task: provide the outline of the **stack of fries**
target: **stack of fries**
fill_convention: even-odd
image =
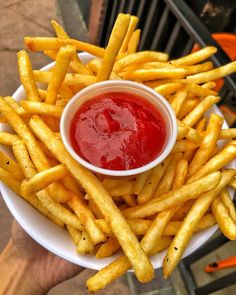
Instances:
[[[78,253],[87,254],[95,253],[97,259],[111,256],[121,248],[124,254],[97,273],[87,281],[87,286],[90,291],[98,291],[123,274],[132,267],[139,281],[147,282],[153,279],[154,271],[149,257],[167,248],[167,253],[163,262],[164,277],[168,278],[180,260],[193,234],[203,230],[217,223],[224,235],[232,240],[236,240],[236,212],[227,187],[236,188],[235,169],[224,169],[236,156],[236,129],[228,129],[222,130],[223,118],[214,112],[205,117],[205,113],[220,99],[214,90],[215,80],[236,71],[236,61],[213,70],[212,61],[205,61],[216,52],[216,48],[208,47],[175,60],[168,60],[168,54],[159,52],[149,51],[137,52],[141,30],[135,30],[138,19],[134,16],[119,14],[115,23],[106,49],[72,39],[67,34],[60,25],[52,20],[52,25],[56,32],[57,38],[25,37],[25,46],[32,51],[42,51],[56,61],[50,71],[33,70],[27,53],[24,49],[18,53],[19,74],[25,91],[25,99],[18,102],[11,97],[0,97],[0,121],[10,125],[16,134],[0,132],[0,143],[11,147],[15,160],[0,151],[0,179],[15,192],[58,226],[65,227],[75,244]],[[178,137],[172,152],[161,164],[142,174],[120,179],[114,179],[94,174],[77,163],[68,153],[61,140],[59,130],[59,120],[65,106],[74,94],[88,85],[109,79],[128,79],[147,85],[164,96],[172,106],[178,120]],[[82,64],[77,53],[78,49],[90,53],[95,57],[86,64]],[[46,87],[39,90],[37,82],[44,83]],[[218,145],[218,140],[224,140],[222,145]]]

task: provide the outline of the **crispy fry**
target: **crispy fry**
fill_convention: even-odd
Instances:
[[[108,189],[109,193],[114,197],[117,197],[130,194],[134,194],[135,192],[135,181],[125,181],[122,186],[117,186],[111,189]]]
[[[131,15],[130,20],[128,28],[126,35],[124,39],[121,47],[119,53],[123,53],[126,52],[126,51],[128,47],[129,42],[134,31],[138,21],[138,17],[134,16],[132,16]]]
[[[181,258],[183,254],[187,244],[195,230],[202,217],[206,212],[214,199],[219,193],[235,175],[235,170],[229,170],[222,172],[222,177],[216,188],[207,192],[203,194],[197,199],[184,220],[181,227],[172,242],[167,252],[163,265],[164,269],[163,270],[165,279],[166,277],[167,279],[174,269]]]
[[[179,66],[180,65],[192,65],[196,64],[205,60],[217,52],[217,50],[216,48],[212,46],[208,46],[198,51],[185,56],[175,60],[170,61],[171,64]]]
[[[171,191],[163,195],[158,198],[155,198],[144,204],[134,207],[123,210],[123,215],[127,218],[131,219],[136,218],[144,218],[150,216],[167,209],[175,206],[180,203],[187,201],[187,200],[197,198],[201,194],[205,192],[215,188],[218,184],[220,180],[221,176],[221,172],[213,172],[202,178],[196,181],[189,184],[186,184],[179,188]]]
[[[96,258],[103,258],[111,256],[116,252],[119,250],[120,246],[116,238],[112,237],[110,237],[105,243],[101,245],[96,254]]]
[[[121,196],[124,201],[131,207],[133,207],[137,205],[136,197],[134,195],[130,194],[125,194],[127,195],[123,195]]]
[[[62,164],[55,166],[46,170],[40,172],[36,174],[31,178],[28,180],[24,180],[21,185],[21,190],[27,195],[29,195],[37,192],[45,188],[50,184],[65,177],[69,172],[68,171]]]
[[[20,167],[18,163],[17,163],[13,160],[6,154],[2,151],[0,149],[0,167],[12,174],[13,177],[20,181],[22,181],[24,178],[24,176]]]
[[[190,82],[191,82],[199,84],[207,82],[218,79],[231,74],[235,72],[236,70],[236,62],[232,62],[230,63],[207,72],[195,74],[196,75],[188,76],[186,79]]]
[[[236,212],[234,204],[227,189],[223,189],[220,193],[219,196],[222,202],[227,209],[229,213],[230,216],[236,225]]]
[[[27,101],[23,100],[19,102],[25,110],[30,113],[56,117],[56,118],[60,118],[64,107],[56,105],[51,105],[47,103],[37,102],[31,101]]]
[[[188,161],[184,158],[180,158],[176,166],[174,178],[173,182],[172,189],[175,189],[184,185],[188,170]]]
[[[200,103],[200,99],[196,99],[198,98],[194,99],[189,99],[184,102],[181,107],[177,115],[177,118],[181,120],[190,112]]]
[[[202,142],[199,148],[195,154],[189,166],[188,177],[189,177],[195,173],[202,166],[208,161],[211,156],[218,139],[223,122],[223,118],[217,115],[212,113],[210,116],[209,122]]]
[[[188,183],[189,183],[196,180],[205,175],[214,171],[218,171],[219,170],[226,165],[232,161],[236,156],[236,146],[230,144],[226,146],[221,150],[213,157],[203,166],[198,170],[197,170],[195,174],[194,174],[188,179]]]
[[[108,80],[112,71],[116,59],[117,53],[118,55],[119,50],[123,50],[122,47],[123,42],[125,42],[125,39],[129,25],[130,20],[130,16],[125,14],[120,13],[117,18],[110,36],[109,41],[104,54],[100,70],[99,71],[97,78],[97,82]]]
[[[187,139],[180,139],[182,140],[177,140],[175,145],[174,146],[172,151],[173,153],[177,153],[181,152],[190,151],[195,149],[200,145],[195,142],[191,140]]]
[[[17,55],[18,59],[18,68],[21,81],[28,99],[34,101],[41,101],[37,87],[36,83],[34,79],[33,74],[31,63],[28,55],[26,51],[24,50],[20,50]]]
[[[235,223],[229,214],[228,210],[227,209],[219,196],[213,200],[211,208],[212,208],[212,212],[221,231],[228,239],[232,240],[236,240],[236,225]]]
[[[178,93],[182,93],[181,91],[179,92],[176,91],[182,90],[180,89],[183,88],[183,84],[176,82],[172,82],[174,83],[168,83],[155,87],[154,90],[164,96],[167,95],[172,94],[176,92]]]
[[[168,167],[169,164],[172,159],[172,155],[169,155],[164,161],[153,168],[143,189],[138,196],[137,200],[139,205],[140,204],[145,203],[150,200],[153,196],[153,195],[163,176],[163,175]]]
[[[70,236],[75,244],[75,245],[79,245],[78,244],[81,238],[82,234],[82,233],[73,227],[69,225],[67,225],[67,229]]]
[[[87,232],[83,231],[79,242],[77,245],[77,252],[81,254],[89,254],[93,253],[94,249],[94,246]]]
[[[174,96],[172,101],[171,103],[171,107],[172,107],[174,111],[176,116],[177,116],[183,104],[187,97],[187,92],[185,91],[178,91]],[[166,83],[165,85],[167,85]]]
[[[229,187],[230,186],[234,189],[236,190],[236,179],[234,179],[229,183]]]
[[[219,139],[236,139],[236,128],[231,128],[227,129],[222,129],[220,132]]]
[[[129,41],[128,46],[127,53],[130,54],[135,53],[137,51],[139,43],[141,31],[142,30],[138,29],[134,31]]]
[[[188,134],[190,127],[189,127],[184,124],[180,125],[178,121],[178,129],[177,140],[183,139]]]
[[[135,187],[134,191],[135,189],[135,194],[139,195],[143,189],[145,185],[147,182],[148,178],[150,174],[151,172],[152,174],[152,170],[150,170],[152,169],[148,170],[138,175],[137,174],[136,180]]]
[[[203,115],[213,104],[217,103],[220,99],[219,97],[212,96],[208,96],[200,102],[183,120],[183,123],[191,127],[198,122],[198,121]]]
[[[196,84],[191,83],[189,84],[184,85],[183,90],[187,91],[187,92],[192,94],[196,96],[202,97],[206,97],[207,96],[212,95],[216,96],[218,94],[214,91],[210,90],[207,88],[200,86]]]
[[[105,51],[103,48],[96,46],[83,42],[73,39],[65,39],[46,37],[25,37],[24,40],[26,46],[29,50],[34,51],[55,50],[59,50],[61,46],[71,45],[76,47],[76,50],[80,51],[79,50],[87,52],[98,57],[103,57]]]
[[[6,184],[11,189],[17,194],[20,194],[20,184],[19,180],[16,179],[11,173],[0,167],[0,180]]]
[[[110,196],[96,177],[91,172],[77,164],[77,163],[68,153],[60,140],[47,127],[40,118],[34,116],[30,121],[30,126],[40,139],[45,142],[47,146],[53,153],[58,160],[67,167],[74,176],[81,184],[87,193],[88,193],[99,208],[110,224],[113,232],[127,257],[130,261],[139,280],[143,282],[152,279],[153,275],[153,269],[151,264],[140,245],[137,239],[130,229],[130,228],[122,215],[115,205]],[[129,242],[127,244],[127,239],[132,242],[132,248]]]
[[[6,132],[0,132],[0,144],[11,146],[17,141],[21,139],[17,136],[17,135]]]

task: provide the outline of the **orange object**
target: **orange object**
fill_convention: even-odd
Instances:
[[[212,34],[213,39],[219,44],[228,56],[232,61],[236,59],[236,36],[235,34],[225,33],[216,33]],[[222,79],[218,79],[216,82],[216,86],[214,90],[218,92],[222,87],[224,83],[224,80]],[[194,52],[200,49],[200,46],[197,44],[196,43],[193,47],[192,52]]]
[[[219,270],[227,268],[236,267],[236,256],[232,256],[228,258],[217,262],[214,262],[208,265],[204,268],[204,271],[208,273],[213,272],[215,272]]]

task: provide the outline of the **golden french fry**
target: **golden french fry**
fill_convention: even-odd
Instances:
[[[69,172],[65,166],[60,164],[60,165],[55,166],[46,170],[40,172],[36,174],[31,178],[28,180],[24,180],[21,185],[21,190],[27,195],[29,195],[37,192],[45,188],[50,184],[65,177]]]
[[[209,122],[205,133],[201,144],[199,148],[195,154],[189,166],[188,176],[190,177],[192,175],[199,170],[199,168],[205,164],[209,159],[210,158],[215,147],[220,133],[223,122],[223,118],[213,113],[210,116]]]
[[[217,48],[216,48],[212,46],[208,46],[198,51],[191,53],[190,54],[175,60],[170,61],[171,64],[179,66],[180,65],[193,65],[203,61],[207,59],[215,53],[217,52]]]
[[[16,194],[20,194],[20,181],[15,178],[11,173],[0,167],[0,180],[6,184],[9,188],[13,190]]]
[[[191,140],[187,139],[180,139],[182,140],[177,140],[175,145],[174,146],[172,150],[172,153],[177,153],[181,152],[190,151],[195,149],[200,145],[195,142]]]
[[[220,97],[212,96],[208,96],[202,100],[191,112],[187,114],[187,116],[181,121],[185,124],[191,127],[199,121],[199,120],[203,115],[213,104],[217,103],[220,99]]]
[[[66,166],[71,173],[81,184],[85,190],[91,197],[94,202],[98,207],[109,222],[113,232],[122,248],[132,265],[136,274],[138,279],[143,282],[152,279],[153,275],[153,268],[149,260],[140,245],[137,239],[122,215],[113,202],[110,195],[104,188],[98,179],[88,170],[81,166],[70,156],[60,140],[59,140],[43,122],[39,117],[33,116],[30,121],[30,126],[35,133],[46,145],[60,162]],[[128,238],[129,243],[126,242]]]
[[[219,193],[235,175],[235,170],[227,170],[222,173],[222,177],[216,188],[207,192],[203,194],[196,200],[183,222],[178,232],[174,238],[168,250],[163,263],[163,269],[164,277],[168,278],[178,263],[182,256],[187,245],[187,244],[201,219],[208,209],[214,199]]]
[[[22,181],[24,178],[24,176],[22,172],[21,168],[18,163],[17,163],[13,160],[6,154],[2,151],[0,149],[0,167],[12,174],[13,177],[20,181]]]
[[[231,74],[235,72],[236,70],[236,63],[235,61],[230,63],[212,70],[203,73],[199,73],[191,76],[189,76],[185,79],[190,82],[199,84],[207,82],[218,79]]]
[[[148,176],[149,178],[150,173],[152,173],[152,169],[148,170],[138,175],[137,174],[135,186],[134,191],[135,189],[135,194],[138,195],[140,194],[144,187],[147,182]]]
[[[36,83],[34,79],[33,74],[31,63],[28,55],[26,51],[22,50],[17,53],[18,63],[18,67],[20,78],[26,94],[27,98],[32,101],[41,101],[37,87]]]
[[[172,159],[169,163],[168,167],[167,167],[165,172],[162,177],[160,182],[154,194],[154,198],[158,197],[171,190],[175,174],[175,170],[178,162],[181,156],[181,154],[178,154],[178,153],[174,155]]]
[[[184,124],[181,125],[179,124],[180,120],[178,123],[178,129],[177,140],[183,139],[188,133],[190,129],[190,127],[189,127]]]
[[[142,63],[150,61],[167,61],[168,59],[168,54],[159,52],[151,51],[144,51],[140,52],[136,52],[128,55],[120,59],[115,63],[114,70],[116,73],[120,72],[126,67],[133,64],[138,63]]]
[[[230,186],[234,189],[236,190],[236,179],[234,179],[229,183],[229,187]]]
[[[181,120],[189,113],[200,103],[200,99],[194,98],[196,99],[189,99],[184,102],[181,107],[177,115],[177,117],[180,121]]]
[[[0,111],[4,114],[8,121],[8,122],[15,131],[24,141],[30,154],[30,156],[36,168],[39,172],[51,168],[48,160],[38,144],[35,138],[32,133],[24,122],[0,96]],[[53,197],[61,202],[66,202],[70,197],[67,190],[59,183],[58,182],[51,184],[48,188]]]
[[[216,87],[216,83],[212,81],[208,82],[207,82],[201,85],[202,88],[208,89],[212,89]]]
[[[227,209],[229,213],[230,216],[236,225],[236,212],[234,204],[227,189],[223,189],[220,193],[219,196],[222,202]]]
[[[122,45],[125,40],[130,20],[130,16],[125,14],[120,13],[117,18],[110,36],[109,41],[104,54],[100,70],[99,71],[97,77],[97,82],[108,80],[112,71],[117,55],[119,51],[124,49],[125,48],[122,49]]]
[[[186,178],[188,170],[188,161],[184,158],[180,158],[176,166],[174,178],[173,182],[172,189],[175,189],[184,185]]]
[[[216,92],[207,88],[200,86],[196,84],[191,83],[189,84],[184,85],[183,89],[189,93],[193,94],[193,95],[201,97],[204,97],[212,95],[216,96],[217,94]]]
[[[67,225],[67,229],[70,236],[75,244],[75,245],[79,245],[78,244],[80,240],[82,235],[81,231],[80,231],[73,227],[69,225]]]
[[[109,189],[108,190],[111,195],[111,196],[116,197],[122,196],[130,194],[135,194],[135,181],[125,181],[122,186],[117,186],[113,188]]]
[[[0,132],[0,144],[11,146],[17,141],[21,139],[17,136],[17,135],[6,132]]]
[[[121,47],[119,53],[125,53],[128,47],[129,42],[134,31],[138,21],[138,17],[131,15],[129,24],[128,29],[126,35],[124,39]]]
[[[141,192],[139,193],[137,198],[138,204],[146,203],[148,201],[152,198],[155,191],[161,180],[163,176],[163,175],[168,167],[169,164],[172,159],[172,155],[170,155],[161,163],[152,169],[150,174],[145,185],[144,186]]]
[[[102,242],[105,240],[105,236],[98,227],[95,223],[95,218],[85,202],[73,193],[72,196],[68,204],[73,210],[78,217],[81,222],[84,226],[86,230],[90,237],[91,241],[95,244]]]
[[[174,190],[169,191],[168,193],[164,194],[158,198],[153,199],[144,204],[134,207],[123,210],[123,215],[127,218],[131,219],[136,218],[144,218],[150,216],[167,209],[175,206],[190,199],[196,198],[201,194],[205,192],[213,189],[217,186],[219,182],[222,174],[218,171],[209,174],[205,176],[200,179],[189,184],[186,184],[181,187]]]
[[[133,207],[137,205],[136,197],[134,195],[130,194],[125,194],[127,195],[123,195],[121,196],[124,201],[131,207]]]
[[[64,223],[70,225],[79,230],[84,230],[83,226],[79,220],[75,215],[58,203],[50,196],[46,190],[42,190],[36,194],[36,195],[42,205],[38,205],[38,202],[34,201],[31,197],[22,196],[42,213],[58,224],[63,222]],[[25,145],[23,141],[17,141],[13,146],[13,151],[16,158],[26,178],[30,178],[34,176],[37,172],[30,158],[27,150]],[[18,194],[20,194],[20,190],[19,192]],[[42,210],[40,209],[42,206]]]
[[[139,43],[141,31],[142,30],[138,29],[133,32],[128,44],[128,46],[127,53],[130,54],[135,53],[137,51]]]
[[[90,254],[94,252],[94,246],[87,232],[83,231],[81,235],[81,237],[79,243],[77,245],[77,252],[81,254]]]
[[[219,196],[213,200],[211,208],[212,208],[212,212],[221,231],[228,239],[232,240],[236,240],[236,225],[232,218],[231,217],[227,209]]]
[[[186,75],[186,70],[181,68],[173,68],[175,69],[169,68],[162,68],[158,69],[143,69],[137,70],[130,72],[123,72],[120,74],[123,79],[132,80],[136,80],[147,81],[151,80],[168,78],[177,79],[184,78]]]
[[[83,42],[73,39],[63,39],[59,38],[43,37],[25,37],[24,40],[26,46],[29,50],[34,51],[54,50],[58,50],[63,46],[70,45],[75,46],[76,50],[80,51],[79,50],[87,52],[98,57],[103,57],[105,51],[103,48]]]
[[[116,252],[119,250],[120,246],[116,238],[112,237],[109,237],[109,238],[105,243],[101,245],[96,254],[96,258],[103,258],[111,256]]]
[[[176,116],[177,116],[183,104],[187,97],[187,92],[185,91],[178,91],[174,96],[172,102],[171,101],[171,106],[174,111]],[[169,85],[167,84],[166,84],[164,85]],[[157,89],[156,87],[155,90]]]
[[[199,232],[205,229],[210,227],[216,223],[216,221],[212,214],[205,214],[199,222],[194,232]],[[163,232],[163,236],[175,236],[178,232],[183,223],[183,221],[170,221],[166,226]]]
[[[236,146],[230,144],[228,145],[227,145],[221,150],[213,157],[207,162],[206,161],[205,165],[200,168],[189,178],[187,182],[189,183],[198,179],[203,176],[212,172],[220,170],[222,168],[233,160],[236,156]]]
[[[61,86],[65,78],[66,73],[68,69],[68,67],[74,53],[73,51],[73,47],[69,46],[65,46],[67,47],[61,47],[57,55],[55,65],[53,68],[52,72],[52,76],[49,82],[47,90],[45,102],[49,104],[53,104],[56,102],[59,89]]]
[[[231,128],[227,129],[222,129],[220,132],[219,139],[236,139],[236,128]]]
[[[15,101],[14,98],[11,97],[11,96],[7,96],[3,98],[8,104],[18,115],[22,116],[26,116],[27,114],[27,113],[23,108],[23,107],[18,104],[19,103]]]
[[[161,85],[158,86],[154,88],[154,90],[164,96],[167,95],[172,94],[176,92],[178,93],[177,91],[181,90],[182,87],[183,89],[183,84],[176,82],[172,82],[174,83],[168,83]],[[181,93],[183,92],[178,92]]]
[[[64,108],[65,107],[57,105],[53,105],[46,103],[38,102],[21,100],[20,103],[23,108],[28,112],[34,114],[38,114],[42,115],[51,116],[55,117],[60,118]]]
[[[190,200],[189,200],[180,205],[180,206],[175,213],[172,219],[174,221],[182,221],[184,219],[191,208],[194,202],[194,199]]]

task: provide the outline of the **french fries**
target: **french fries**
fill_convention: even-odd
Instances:
[[[32,206],[51,221],[68,232],[78,253],[82,255],[93,255],[100,259],[111,256],[118,251],[122,252],[121,256],[91,277],[86,283],[89,291],[96,292],[123,274],[132,267],[140,282],[148,282],[153,278],[154,270],[149,257],[167,248],[167,253],[163,262],[164,278],[169,277],[181,258],[193,234],[217,224],[224,235],[232,240],[236,240],[236,211],[227,187],[236,188],[236,169],[225,169],[236,157],[236,128],[222,129],[223,119],[220,115],[212,113],[211,107],[219,101],[215,80],[236,71],[236,61],[215,69],[212,62],[206,60],[218,50],[214,47],[210,46],[171,61],[167,53],[152,51],[138,51],[141,30],[135,28],[138,21],[137,17],[119,13],[106,49],[70,38],[63,28],[55,20],[51,23],[57,37],[25,37],[25,46],[32,51],[41,51],[55,61],[55,65],[47,71],[33,69],[28,55],[24,49],[18,53],[18,70],[25,94],[19,103],[12,97],[0,97],[0,123],[9,124],[15,134],[5,130],[0,133],[0,143],[13,152],[14,158],[4,150],[0,152],[0,180]],[[60,135],[59,124],[62,113],[66,105],[77,92],[92,84],[110,79],[114,80],[126,79],[141,83],[163,95],[172,107],[177,118],[178,126],[177,140],[170,154],[157,166],[138,175],[118,178],[95,174],[80,165],[70,156],[62,142]],[[92,60],[83,65],[77,53],[80,49],[95,56]],[[37,82],[43,83],[39,90]]]

